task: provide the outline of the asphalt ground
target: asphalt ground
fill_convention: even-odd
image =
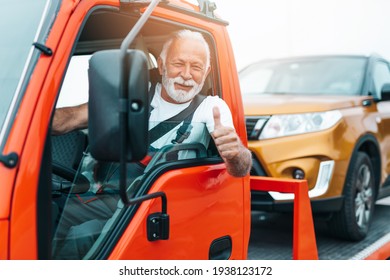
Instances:
[[[248,254],[248,259],[253,260],[292,260],[292,246],[293,238],[292,233],[293,227],[292,218],[292,213],[284,214],[279,213],[252,212],[252,228]],[[390,197],[378,201],[374,211],[374,217],[368,235],[364,240],[357,242],[350,242],[337,239],[330,236],[327,230],[325,219],[314,219],[318,256],[320,260],[348,260],[361,256],[362,252],[379,240],[390,236]]]

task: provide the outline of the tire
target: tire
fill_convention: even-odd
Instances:
[[[343,193],[344,195],[344,200],[342,208],[339,212],[334,213],[328,223],[328,227],[332,235],[339,238],[351,241],[358,241],[363,239],[367,236],[373,215],[376,197],[376,190],[373,166],[369,157],[366,153],[361,152],[357,152],[351,161],[344,187]]]

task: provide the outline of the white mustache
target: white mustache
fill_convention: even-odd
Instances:
[[[177,84],[185,86],[196,86],[198,85],[193,79],[189,80],[185,80],[181,77],[174,77],[176,78],[171,78],[172,81]]]
[[[184,103],[189,101],[193,99],[195,95],[199,93],[200,92],[202,88],[204,83],[205,77],[203,77],[203,79],[201,83],[200,84],[196,83],[197,82],[192,79],[188,80],[184,80],[181,76],[173,77],[175,78],[170,78],[168,77],[166,68],[164,68],[163,71],[162,79],[162,83],[165,88],[168,95],[174,100],[179,103]],[[175,84],[176,84],[193,87],[187,91],[187,90],[178,89],[177,91],[175,88]]]

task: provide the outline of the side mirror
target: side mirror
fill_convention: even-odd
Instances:
[[[381,101],[390,101],[390,83],[387,83],[383,85],[381,91]]]
[[[128,50],[126,54],[127,77],[123,77],[127,80],[127,103],[121,96],[122,85],[121,84],[121,55],[120,50],[109,50],[97,52],[91,57],[89,64],[89,102],[88,115],[89,140],[91,155],[98,160],[107,161],[120,161],[121,156],[120,131],[120,122],[119,120],[121,112],[128,111],[127,127],[125,133],[127,133],[127,148],[126,161],[137,161],[142,159],[146,155],[148,147],[148,128],[149,106],[148,88],[149,86],[149,74],[146,56],[142,51],[136,50]]]

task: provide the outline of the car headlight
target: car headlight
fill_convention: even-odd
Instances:
[[[337,110],[332,111],[299,114],[277,115],[273,115],[268,121],[262,130],[259,139],[267,139],[300,134],[320,131],[325,130],[333,126],[342,118],[342,114]]]

